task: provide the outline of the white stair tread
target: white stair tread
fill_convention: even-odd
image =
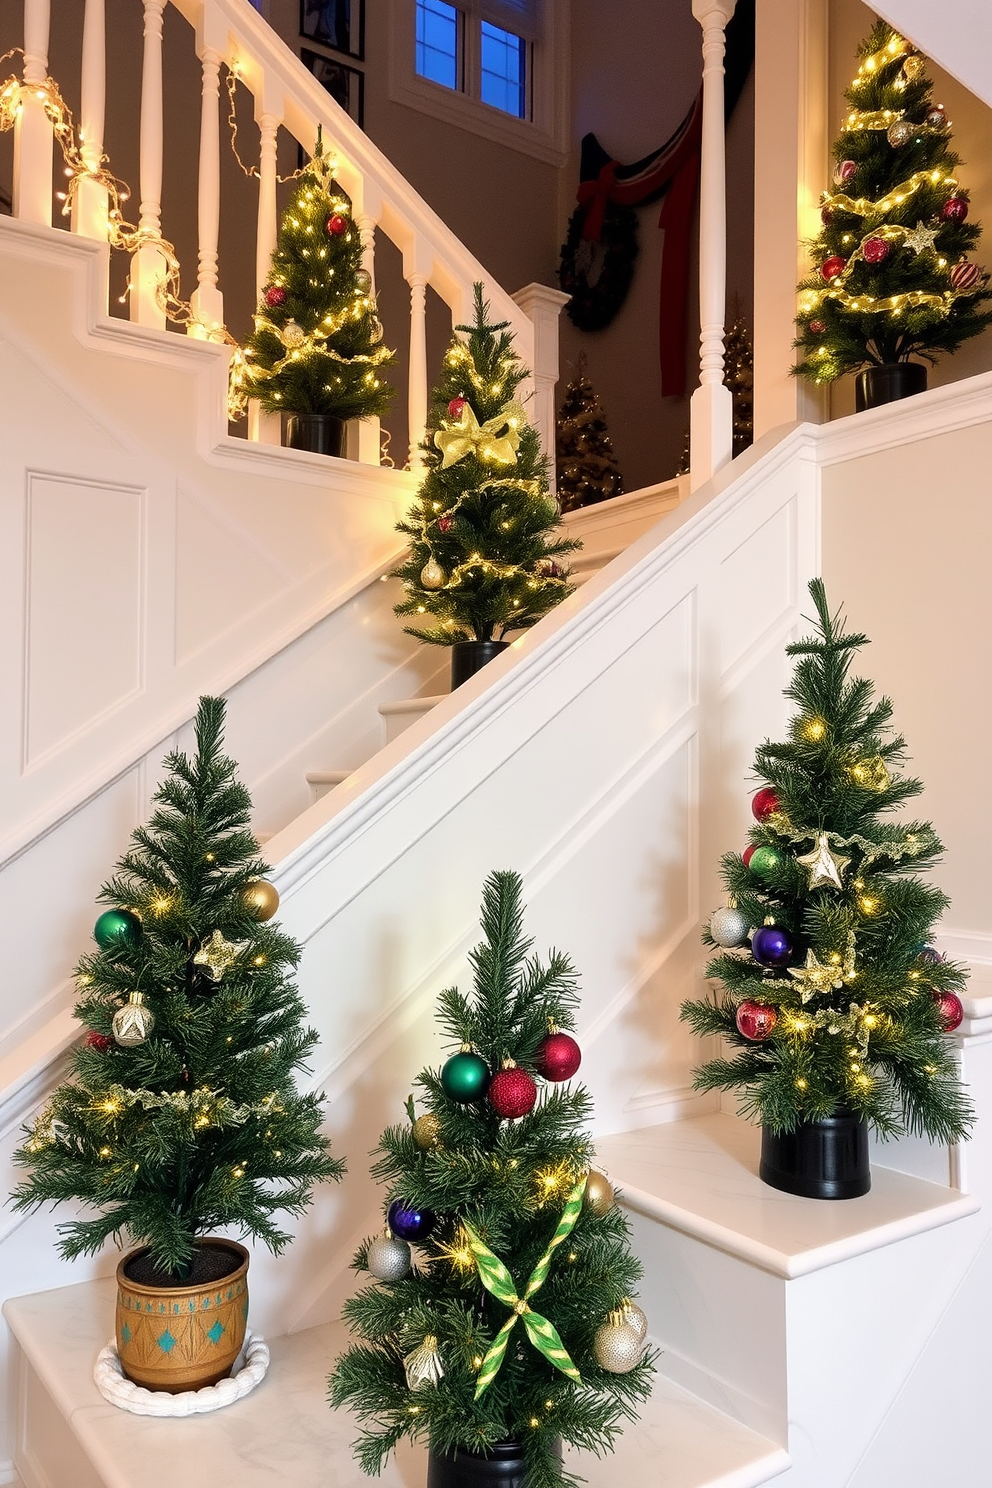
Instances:
[[[436,695],[383,703],[379,705],[378,711],[382,717],[389,717],[402,716],[410,714],[422,715],[447,698],[449,694]]]
[[[351,1453],[354,1422],[346,1413],[334,1413],[326,1402],[326,1374],[349,1337],[344,1324],[332,1323],[269,1341],[273,1360],[267,1378],[250,1397],[213,1415],[170,1420],[132,1416],[103,1401],[91,1379],[95,1357],[112,1330],[115,1287],[110,1279],[8,1300],[3,1310],[21,1347],[105,1488],[175,1488],[179,1468],[183,1488],[358,1488],[365,1481]],[[786,1470],[790,1460],[784,1449],[721,1413],[661,1377],[640,1421],[628,1425],[612,1457],[568,1453],[570,1464],[594,1488],[658,1488],[753,1488]],[[405,1444],[377,1481],[384,1488],[422,1488],[426,1478],[425,1449]]]
[[[772,1189],[758,1178],[761,1130],[728,1114],[716,1114],[601,1138],[596,1142],[598,1160],[622,1192],[626,1206],[784,1278],[797,1277],[975,1213],[981,1207],[975,1197],[872,1163],[872,1190],[862,1198],[840,1201],[809,1200]]]
[[[354,771],[350,770],[332,770],[330,771],[314,771],[306,773],[305,778],[308,784],[335,785],[342,783]]]

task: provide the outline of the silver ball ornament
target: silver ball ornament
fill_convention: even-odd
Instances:
[[[636,1329],[622,1320],[623,1313],[611,1313],[610,1317],[596,1332],[593,1343],[593,1353],[598,1366],[611,1373],[627,1374],[639,1363],[643,1353],[643,1342]]]
[[[390,1235],[380,1237],[372,1241],[368,1248],[366,1259],[366,1266],[370,1273],[378,1279],[385,1282],[397,1281],[407,1275],[411,1268],[411,1249],[409,1243],[397,1237]]]
[[[709,931],[714,941],[720,946],[726,948],[734,948],[746,943],[748,927],[747,921],[736,907],[724,907],[714,911],[710,920]]]
[[[372,285],[372,278],[369,272],[363,269],[356,270],[354,278],[355,287],[358,293],[362,295],[366,295],[371,291]]]
[[[887,130],[887,140],[893,148],[901,148],[908,144],[915,134],[918,126],[906,120],[896,120]]]
[[[154,1028],[155,1020],[153,1012],[144,1005],[143,993],[136,991],[130,993],[128,1002],[116,1012],[112,1021],[112,1030],[115,1041],[122,1047],[136,1047],[145,1042]]]
[[[432,557],[422,568],[420,576],[420,582],[423,588],[429,590],[439,590],[444,586],[447,576],[444,570]]]

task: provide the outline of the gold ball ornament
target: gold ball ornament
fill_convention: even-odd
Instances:
[[[297,349],[304,345],[307,339],[306,331],[294,320],[290,320],[278,332],[279,337],[285,347],[290,350]]]
[[[241,892],[240,898],[242,904],[254,917],[258,921],[263,923],[273,918],[278,909],[280,900],[278,892],[273,885],[263,879],[256,879],[248,883]]]
[[[918,78],[925,72],[925,62],[922,56],[918,54],[910,54],[904,58],[902,66],[903,75],[909,82]]]
[[[420,576],[420,582],[423,588],[429,590],[439,590],[444,586],[447,576],[444,570],[432,557],[422,568]]]
[[[115,1013],[112,1023],[112,1030],[115,1041],[122,1047],[135,1047],[145,1042],[152,1032],[155,1022],[154,1013],[144,1005],[143,993],[134,990],[129,996],[128,1002]]]
[[[910,142],[916,133],[918,126],[906,120],[897,120],[888,127],[887,134],[888,143],[894,148],[902,148]]]
[[[598,1366],[611,1373],[627,1374],[639,1363],[643,1353],[643,1341],[635,1328],[625,1321],[621,1310],[610,1314],[609,1318],[596,1332],[593,1343],[593,1354]]]
[[[646,1315],[639,1305],[629,1298],[625,1298],[621,1306],[624,1323],[635,1330],[643,1345],[648,1329],[648,1321]]]
[[[601,1173],[596,1170],[590,1170],[587,1176],[586,1186],[583,1197],[583,1208],[595,1217],[601,1217],[609,1211],[615,1202],[614,1190],[608,1179]]]
[[[414,1121],[412,1131],[414,1140],[419,1148],[426,1151],[436,1147],[439,1139],[440,1127],[440,1120],[435,1112],[431,1111],[423,1114]]]

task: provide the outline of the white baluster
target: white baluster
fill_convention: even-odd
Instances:
[[[561,308],[568,302],[569,296],[540,283],[532,283],[513,294],[513,299],[534,324],[534,348],[532,372],[534,387],[534,400],[528,407],[528,418],[540,435],[543,449],[549,463],[549,483],[553,493],[556,487],[555,453],[556,431],[555,390],[559,374],[559,334],[558,325]]]
[[[260,293],[269,272],[272,254],[277,242],[277,136],[282,113],[264,109],[266,100],[256,99],[256,118],[260,134],[259,192],[256,237],[256,294]],[[249,403],[248,424],[248,438],[252,441],[272,445],[280,444],[280,418],[278,414],[264,412],[255,399]]]
[[[144,38],[140,124],[139,169],[140,183],[140,229],[154,235],[161,235],[161,203],[164,136],[162,59],[163,13],[166,0],[143,0],[144,18]],[[132,258],[130,306],[131,319],[145,326],[165,329],[165,314],[158,302],[157,292],[164,275],[164,261],[159,250],[150,243],[139,248]]]
[[[361,420],[357,423],[356,448],[355,453],[360,462],[378,466],[381,462],[381,424],[378,416]],[[354,220],[359,232],[363,251],[362,262],[372,281],[372,293],[375,293],[375,240],[376,218],[369,210],[355,212]]]
[[[13,214],[22,220],[50,226],[52,222],[52,175],[53,129],[44,109],[43,99],[31,88],[31,84],[44,83],[48,74],[48,53],[50,22],[50,0],[24,0],[24,54],[22,107],[17,116],[14,141]]]
[[[703,78],[699,251],[700,341],[700,384],[691,398],[691,487],[695,489],[732,458],[733,398],[724,381],[724,335],[726,288],[726,201],[724,83],[725,28],[734,11],[736,0],[692,0],[693,14],[702,26]]]
[[[81,100],[79,134],[81,155],[89,170],[96,171],[101,164],[103,149],[106,79],[105,0],[86,0],[82,37]],[[78,182],[73,205],[72,228],[75,233],[105,241],[108,235],[108,189],[93,179],[83,175]]]
[[[409,463],[410,471],[419,472],[424,462],[420,447],[426,429],[428,389],[426,339],[426,298],[427,274],[415,270],[405,274],[410,287],[411,313],[409,352],[408,397]]]
[[[218,252],[220,208],[220,69],[223,54],[212,46],[203,46],[200,53],[202,74],[201,114],[198,191],[198,263],[197,286],[191,301],[196,320],[189,328],[189,335],[206,340],[210,328],[224,326],[223,296],[218,287]]]

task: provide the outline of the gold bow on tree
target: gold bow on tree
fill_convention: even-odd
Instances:
[[[456,426],[435,431],[434,442],[443,455],[441,468],[445,469],[471,454],[484,463],[514,465],[519,444],[519,427],[526,421],[524,411],[518,404],[508,403],[497,415],[480,426],[471,405],[466,402]]]
[[[522,1297],[518,1297],[513,1280],[505,1266],[484,1243],[468,1222],[464,1225],[482,1284],[498,1299],[513,1310],[484,1358],[476,1383],[475,1398],[479,1398],[497,1374],[503,1360],[512,1330],[521,1317],[530,1341],[549,1362],[577,1383],[581,1383],[581,1378],[552,1322],[530,1309],[529,1300],[539,1289],[547,1277],[554,1250],[571,1232],[580,1214],[587,1179],[583,1177],[572,1189],[554,1236],[532,1272]]]

